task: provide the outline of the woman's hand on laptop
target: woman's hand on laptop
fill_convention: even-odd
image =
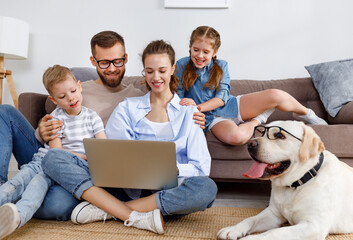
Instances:
[[[59,136],[58,132],[61,128],[63,124],[61,121],[57,120],[50,121],[48,120],[52,119],[52,116],[47,114],[41,120],[38,126],[38,129],[40,137],[45,141],[43,142],[48,142],[58,137]]]

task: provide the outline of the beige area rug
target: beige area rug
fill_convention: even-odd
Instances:
[[[180,240],[205,239],[216,239],[216,235],[219,229],[236,223],[248,217],[255,215],[263,209],[225,207],[213,207],[203,212],[198,212],[177,220],[165,220],[166,232],[162,235],[158,235],[148,231],[140,230],[133,228],[125,227],[121,221],[113,221],[99,222],[82,225],[76,225],[68,221],[64,222],[56,221],[48,221],[33,219],[24,226],[16,231],[5,239],[10,240],[20,239],[23,240],[60,240],[64,239],[75,240],[95,240],[100,239],[104,240],[117,239],[122,239],[126,240],[135,239],[141,239],[152,240],[157,239]],[[353,234],[345,235],[330,235],[325,240],[344,240],[353,239]]]

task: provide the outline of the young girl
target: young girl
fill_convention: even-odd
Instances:
[[[176,75],[181,80],[178,89],[178,94],[182,98],[181,105],[197,105],[206,116],[206,129],[211,130],[214,135],[223,142],[234,145],[240,145],[246,143],[252,136],[254,127],[262,123],[266,122],[268,117],[272,114],[275,108],[287,112],[291,111],[296,119],[311,124],[319,124],[326,125],[327,123],[316,115],[311,109],[306,108],[290,95],[282,90],[275,89],[271,89],[239,96],[236,97],[229,94],[230,90],[230,79],[227,62],[222,60],[217,60],[216,55],[221,44],[220,35],[215,29],[207,26],[200,26],[192,32],[189,45],[190,49],[190,56],[181,59],[177,61]]]
[[[137,189],[116,189],[112,188],[106,189],[94,186],[89,171],[87,162],[83,161],[78,162],[72,154],[58,150],[49,151],[44,163],[49,170],[46,173],[67,190],[78,198],[88,201],[80,203],[73,211],[71,218],[75,223],[81,224],[115,217],[123,221],[125,225],[147,230],[160,234],[164,232],[163,216],[182,216],[197,211],[202,211],[211,206],[216,197],[217,189],[216,185],[208,176],[210,172],[211,160],[205,137],[201,128],[196,124],[192,118],[194,112],[199,111],[193,106],[180,106],[180,99],[176,93],[179,80],[174,76],[175,60],[175,54],[173,48],[163,41],[153,41],[145,49],[142,55],[147,89],[151,90],[145,96],[127,98],[116,107],[106,125],[106,133],[108,138],[117,139],[173,141],[176,145],[176,155],[179,185],[175,187],[161,190],[157,192]],[[59,169],[67,169],[66,174],[60,174]]]

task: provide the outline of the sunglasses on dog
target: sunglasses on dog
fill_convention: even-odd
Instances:
[[[295,136],[286,130],[278,126],[272,126],[268,127],[262,126],[257,126],[254,128],[253,137],[253,138],[260,137],[262,137],[267,133],[266,135],[269,140],[285,139],[285,135],[282,134],[282,132],[284,132],[288,134],[302,142],[303,141],[299,138]]]

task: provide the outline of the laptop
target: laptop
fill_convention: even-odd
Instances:
[[[106,187],[123,188],[142,189],[159,190],[167,186],[177,186],[177,174],[175,142],[159,141],[129,140],[105,139],[85,138],[83,141],[85,149],[90,172],[93,182],[95,186]]]

